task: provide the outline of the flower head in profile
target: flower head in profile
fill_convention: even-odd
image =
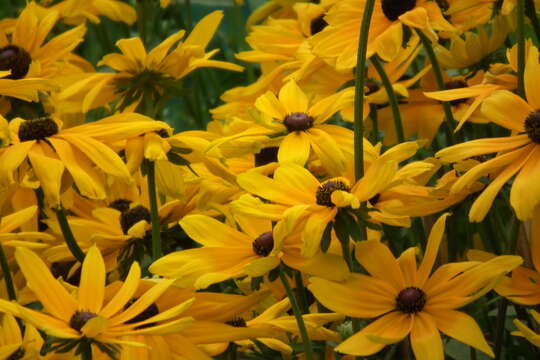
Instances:
[[[231,63],[210,59],[218,50],[206,52],[206,48],[220,23],[223,16],[223,11],[214,11],[199,21],[188,37],[181,43],[186,31],[182,30],[172,35],[148,52],[139,37],[119,40],[116,44],[123,54],[114,53],[106,55],[99,64],[112,68],[116,72],[110,73],[91,73],[83,79],[62,91],[60,98],[65,100],[80,101],[83,112],[108,104],[114,101],[119,101],[117,108],[123,109],[128,106],[136,107],[145,95],[155,101],[169,92],[178,91],[178,85],[176,81],[186,76],[196,69],[206,67],[218,68],[235,71],[242,71],[242,67]]]
[[[367,57],[377,54],[383,59],[388,61],[394,58],[401,48],[402,44],[404,31],[403,27],[407,26],[420,30],[433,39],[437,38],[437,31],[454,31],[454,27],[445,19],[437,2],[424,0],[377,0],[371,22],[367,47]],[[363,16],[366,0],[342,0],[337,2],[328,12],[324,19],[329,24],[312,38],[313,52],[333,66],[339,71],[355,68],[358,49],[358,40],[360,32],[360,24]]]
[[[482,177],[489,176],[490,182],[473,204],[469,213],[469,220],[474,221],[482,221],[488,212],[495,198],[503,186],[513,178],[510,194],[510,203],[519,219],[524,220],[532,217],[534,209],[540,202],[540,188],[538,184],[536,175],[540,167],[540,86],[537,80],[540,73],[540,66],[538,49],[531,47],[528,54],[525,70],[525,89],[527,101],[507,90],[498,90],[492,93],[482,104],[481,109],[484,116],[492,122],[512,131],[509,136],[474,140],[448,147],[439,151],[436,156],[445,162],[454,162],[494,153],[494,157],[473,167],[457,180],[451,189],[452,193],[456,193]]]
[[[92,247],[88,252],[82,265],[80,284],[74,293],[69,293],[62,283],[55,279],[39,256],[26,248],[17,248],[15,256],[18,264],[30,288],[44,308],[39,311],[1,300],[0,309],[21,318],[29,324],[65,342],[77,342],[89,340],[99,345],[101,350],[106,348],[114,352],[112,345],[122,344],[118,337],[129,335],[160,334],[174,333],[190,325],[192,318],[179,316],[194,302],[188,299],[165,312],[153,311],[152,304],[172,285],[172,280],[162,280],[137,298],[133,298],[139,286],[141,271],[137,262],[133,263],[125,281],[117,290],[114,296],[106,301],[106,274],[103,259],[97,247]]]
[[[490,290],[504,274],[518,266],[523,260],[518,256],[500,256],[483,263],[474,261],[445,264],[432,272],[444,230],[447,214],[436,220],[429,237],[424,257],[418,268],[416,261],[416,248],[408,248],[397,260],[387,246],[378,241],[364,241],[356,244],[356,258],[369,275],[353,274],[346,282],[338,283],[314,277],[309,287],[318,301],[331,310],[356,318],[377,318],[373,322],[340,344],[335,351],[358,356],[367,356],[377,353],[386,346],[400,341],[409,336],[414,354],[418,360],[444,360],[443,346],[440,332],[477,349],[489,355],[494,356],[479,327],[473,318],[457,309],[475,300]]]

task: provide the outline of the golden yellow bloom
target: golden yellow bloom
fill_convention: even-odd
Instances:
[[[355,318],[377,318],[373,322],[340,344],[335,351],[358,356],[367,356],[378,352],[386,346],[400,341],[409,336],[414,354],[418,360],[444,360],[443,345],[439,331],[493,357],[493,353],[486,341],[481,330],[472,317],[455,309],[470,303],[490,290],[503,275],[519,265],[523,260],[517,256],[501,256],[485,263],[475,262],[450,263],[441,266],[431,274],[443,235],[447,215],[443,215],[436,222],[429,237],[424,257],[418,268],[416,262],[416,248],[408,248],[397,260],[385,245],[377,241],[363,241],[356,244],[356,258],[371,276],[360,274],[353,274],[346,282],[338,283],[314,277],[309,288],[320,302],[329,309]]]
[[[117,107],[122,109],[128,106],[135,108],[139,103],[144,95],[152,97],[153,101],[157,101],[157,97],[164,96],[167,83],[173,80],[181,79],[196,69],[204,67],[212,67],[235,71],[242,71],[242,67],[231,63],[209,59],[219,50],[213,50],[209,52],[205,51],[223,16],[223,11],[215,11],[200,20],[185,41],[178,43],[185,35],[186,31],[182,30],[170,36],[148,53],[145,48],[140,38],[121,39],[116,44],[123,54],[109,54],[104,57],[99,64],[113,68],[117,73],[98,73],[90,74],[84,79],[63,90],[59,98],[66,100],[80,101],[82,112],[86,112],[94,108],[106,105],[116,99],[121,99]]]
[[[147,132],[169,128],[166,124],[135,113],[126,113],[112,116],[93,123],[89,123],[64,130],[53,118],[41,118],[32,120],[14,119],[9,123],[12,145],[0,149],[0,178],[3,183],[14,183],[16,176],[22,179],[31,167],[44,193],[46,203],[53,207],[59,205],[64,172],[69,173],[80,192],[87,197],[100,199],[105,198],[105,189],[104,174],[119,178],[128,183],[131,178],[128,170],[122,160],[108,145],[120,140]],[[18,175],[15,170],[21,170]]]
[[[115,21],[120,21],[130,25],[136,21],[137,15],[135,9],[131,6],[121,1],[115,0],[63,0],[47,8],[58,11],[60,15],[61,20],[67,24],[72,25],[77,25],[83,23],[87,20],[93,23],[100,23],[99,17],[103,16]]]
[[[454,27],[444,19],[442,12],[436,2],[424,0],[411,1],[397,0],[377,0],[371,22],[367,47],[368,58],[376,53],[383,59],[388,61],[394,58],[401,48],[403,37],[403,25],[421,30],[432,39],[437,39],[436,31],[454,31]],[[365,0],[342,0],[337,2],[328,12],[324,19],[329,24],[326,28],[312,38],[313,52],[340,71],[355,68],[358,48],[358,41],[361,21],[365,5]]]
[[[50,335],[63,339],[80,340],[84,338],[104,344],[122,344],[120,336],[143,334],[164,334],[176,332],[190,325],[193,319],[187,317],[178,317],[193,303],[192,299],[178,304],[166,312],[151,313],[149,317],[140,315],[157,300],[172,283],[172,281],[162,280],[136,299],[134,295],[139,285],[141,272],[138,262],[133,263],[126,279],[113,297],[105,302],[105,266],[99,250],[93,246],[88,252],[82,265],[80,285],[74,294],[70,294],[60,282],[55,280],[42,260],[34,253],[24,248],[17,248],[15,255],[20,268],[33,292],[43,306],[43,311],[34,310],[4,300],[0,301],[0,309],[23,319],[28,323]]]
[[[40,359],[40,351],[44,341],[39,333],[34,326],[27,324],[23,335],[20,328],[15,319],[11,314],[1,314],[0,329],[0,359],[21,359],[25,360]]]
[[[469,214],[469,220],[474,221],[481,221],[489,210],[494,199],[505,183],[515,176],[510,193],[510,203],[514,209],[518,218],[524,220],[531,217],[534,209],[540,201],[540,188],[535,176],[540,165],[540,107],[540,89],[537,79],[540,73],[540,66],[537,48],[531,48],[528,55],[525,72],[525,89],[527,97],[527,102],[518,96],[506,90],[497,90],[482,103],[482,112],[487,119],[512,131],[511,135],[507,137],[474,140],[446,148],[435,154],[444,162],[455,162],[476,156],[488,154],[497,154],[495,157],[476,166],[466,172],[453,186],[451,192],[456,193],[483,176],[490,175],[491,182],[474,202]]]

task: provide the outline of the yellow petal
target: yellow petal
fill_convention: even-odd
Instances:
[[[78,298],[79,300],[79,310],[84,311],[88,311],[94,313],[100,313],[102,306],[104,297],[105,279],[105,265],[100,252],[96,246],[92,246],[88,251],[85,257],[82,267]]]
[[[139,264],[135,261],[131,266],[129,272],[120,289],[101,311],[98,314],[106,318],[110,318],[123,308],[133,297],[138,288],[141,272]]]
[[[442,240],[444,234],[446,219],[450,214],[447,213],[440,216],[437,220],[433,226],[429,236],[424,257],[420,266],[418,270],[417,277],[417,287],[422,288],[429,276],[431,272],[437,256],[440,244]]]
[[[307,113],[309,101],[307,97],[293,79],[284,85],[281,89],[279,93],[279,100],[283,106],[286,114],[299,113]]]
[[[48,268],[38,256],[33,252],[24,248],[17,248],[15,252],[15,257],[19,266],[27,281],[29,286],[43,305],[46,311],[58,318],[68,322],[77,309],[77,303],[66,290],[51,274]]]
[[[278,160],[280,164],[290,163],[294,163],[303,166],[307,161],[309,157],[311,148],[310,144],[310,140],[307,134],[303,131],[297,131],[290,133],[284,137],[282,142],[280,145],[278,153]]]
[[[182,228],[191,239],[205,246],[216,247],[252,246],[251,245],[254,239],[215,219],[204,215],[187,215],[179,223]],[[219,234],[219,236],[214,235]]]
[[[405,282],[400,268],[396,260],[386,245],[374,240],[364,241],[356,243],[356,249],[355,251],[356,257],[360,264],[374,277],[385,281],[392,285],[396,292],[398,292],[405,288]]]
[[[420,312],[415,315],[414,324],[411,330],[411,334],[410,336],[412,348],[416,359],[421,360],[444,360],[443,344],[440,335],[433,318],[424,312]]]

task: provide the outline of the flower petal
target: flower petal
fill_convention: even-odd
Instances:
[[[100,252],[96,246],[92,246],[88,251],[85,257],[82,267],[78,298],[79,302],[79,310],[84,311],[88,311],[94,313],[99,313],[103,305],[105,282],[105,265]]]

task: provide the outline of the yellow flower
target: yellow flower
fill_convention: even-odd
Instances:
[[[34,326],[27,324],[22,335],[21,330],[14,317],[10,314],[2,314],[0,322],[0,359],[21,359],[26,360],[41,359],[40,351],[44,341],[39,333]]]
[[[452,193],[460,192],[464,188],[483,176],[490,175],[491,182],[473,204],[469,213],[469,220],[474,221],[481,221],[489,210],[494,199],[505,183],[515,176],[510,193],[510,203],[514,209],[518,218],[524,220],[531,217],[534,209],[540,201],[540,188],[535,176],[540,166],[540,108],[540,89],[537,79],[540,73],[540,66],[537,48],[531,48],[528,55],[525,72],[525,89],[528,101],[506,90],[497,90],[482,103],[482,113],[489,120],[512,131],[511,135],[507,137],[474,140],[446,148],[435,154],[444,162],[454,162],[486,154],[498,154],[493,158],[475,166],[466,172],[452,187]]]
[[[445,20],[437,3],[433,1],[421,0],[414,1],[408,0],[377,0],[371,22],[367,48],[368,58],[376,53],[383,59],[388,61],[394,58],[401,48],[403,37],[403,25],[419,29],[432,39],[437,39],[436,31],[454,31],[453,26]],[[366,0],[342,0],[337,2],[328,12],[324,19],[329,24],[326,28],[312,38],[313,52],[340,71],[354,68],[356,64],[360,27]]]
[[[417,360],[444,360],[443,345],[439,331],[493,357],[493,353],[486,341],[481,330],[472,317],[455,309],[470,303],[490,290],[503,275],[519,265],[523,260],[517,256],[501,256],[485,263],[473,262],[450,263],[440,267],[431,274],[443,235],[447,215],[443,215],[436,222],[429,237],[424,257],[418,269],[416,262],[416,248],[408,248],[397,260],[385,245],[377,241],[364,241],[356,244],[356,258],[371,276],[360,274],[353,274],[346,282],[338,283],[314,277],[308,287],[322,304],[333,311],[357,318],[378,318],[367,326],[341,343],[335,351],[358,356],[368,356],[378,352],[387,345],[399,342],[409,335],[413,351]]]
[[[239,175],[237,181],[241,187],[253,194],[275,203],[274,210],[267,214],[261,213],[260,208],[253,208],[248,204],[237,203],[236,210],[248,215],[271,218],[277,215],[279,220],[285,218],[287,223],[285,233],[290,232],[298,221],[306,221],[301,230],[302,249],[301,255],[307,257],[315,256],[319,250],[322,235],[329,222],[333,221],[341,208],[348,208],[357,209],[362,201],[366,201],[389,186],[397,169],[397,162],[393,160],[387,160],[383,158],[381,161],[375,161],[367,170],[363,178],[352,185],[347,178],[339,177],[332,178],[321,182],[306,169],[298,165],[290,163],[282,165],[274,172],[273,179],[252,171]]]
[[[73,340],[90,339],[95,342],[107,344],[122,344],[120,336],[143,334],[164,334],[177,332],[191,324],[192,318],[178,317],[192,304],[193,300],[187,300],[164,312],[145,311],[172,285],[172,280],[162,280],[137,298],[133,297],[139,285],[141,272],[138,262],[133,263],[125,281],[110,300],[104,302],[106,291],[105,283],[106,279],[105,266],[99,250],[93,246],[88,252],[82,265],[80,284],[74,294],[70,294],[60,282],[54,279],[44,262],[33,252],[24,248],[17,248],[15,255],[20,268],[33,292],[44,308],[40,312],[1,299],[0,304],[1,309],[23,319],[28,323],[50,335],[62,339]]]
[[[531,343],[536,346],[540,348],[540,335],[531,329],[527,327],[524,323],[517,319],[514,319],[514,323],[518,328],[518,330],[512,332],[512,335],[523,337],[527,339]],[[530,310],[530,314],[531,314],[536,323],[540,324],[540,314],[534,310]]]
[[[205,51],[223,16],[223,11],[215,11],[205,17],[198,23],[184,42],[177,43],[185,36],[186,31],[182,30],[170,36],[148,53],[145,48],[140,38],[121,39],[116,44],[123,54],[109,54],[104,57],[99,64],[113,68],[117,73],[96,73],[90,74],[84,79],[63,90],[60,95],[60,99],[67,100],[80,101],[83,113],[95,108],[106,105],[116,99],[121,99],[117,107],[122,109],[128,106],[135,108],[139,103],[144,95],[152,97],[156,102],[158,97],[164,96],[166,88],[170,85],[171,80],[179,80],[198,68],[211,67],[235,71],[242,71],[242,67],[231,63],[209,59],[219,50]]]
[[[136,21],[137,15],[135,9],[131,6],[121,1],[115,0],[63,0],[47,8],[58,11],[63,22],[70,25],[77,25],[85,22],[87,19],[93,23],[100,23],[99,16],[103,16],[115,21],[120,21],[130,25]]]
[[[105,199],[105,184],[103,173],[129,182],[131,178],[128,170],[118,155],[107,145],[123,139],[141,134],[145,132],[169,128],[165,123],[154,121],[142,115],[131,113],[126,113],[105,118],[99,121],[62,130],[55,120],[47,117],[32,120],[14,119],[9,123],[12,145],[0,149],[0,177],[3,183],[15,183],[15,171],[20,170],[21,179],[31,168],[44,193],[47,204],[54,207],[59,205],[64,172],[69,173],[80,192],[85,196],[96,199]]]

